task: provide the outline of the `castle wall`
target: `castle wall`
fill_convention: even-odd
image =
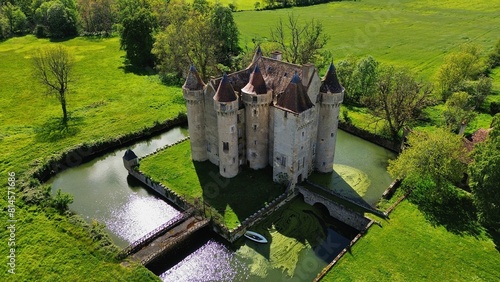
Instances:
[[[273,169],[273,180],[279,182],[285,178],[293,183],[300,182],[307,178],[312,170],[312,144],[314,144],[315,138],[312,134],[315,128],[314,107],[299,114],[295,114],[276,108],[273,110],[274,114],[274,136]]]
[[[239,160],[238,156],[239,152],[238,141],[238,132],[237,123],[239,103],[237,98],[235,101],[226,103],[222,102],[214,102],[214,107],[217,114],[218,126],[218,137],[219,171],[222,176],[227,178],[231,178],[237,175],[239,171]]]
[[[188,120],[189,125],[188,129],[191,142],[192,159],[196,161],[204,161],[208,159],[206,147],[205,128],[205,120],[204,107],[205,103],[204,99],[203,90],[191,90],[183,88],[183,93],[186,100]]]
[[[205,126],[206,149],[208,158],[213,164],[217,165],[219,164],[218,133],[218,123],[217,116],[216,112],[214,108],[214,102],[213,98],[215,94],[215,90],[210,83],[206,88],[204,97],[205,103],[204,110]]]
[[[343,94],[339,93],[335,94],[329,93],[320,93],[322,94],[318,120],[319,119],[317,143],[316,147],[317,153],[315,166],[317,171],[325,173],[333,172],[333,166],[336,142],[337,136],[340,105],[343,99]]]
[[[243,93],[243,100],[245,104],[246,140],[247,141],[246,148],[246,158],[251,169],[261,169],[267,166],[269,157],[268,158],[269,134],[269,105],[273,94],[269,92],[266,94],[261,94],[259,95]]]

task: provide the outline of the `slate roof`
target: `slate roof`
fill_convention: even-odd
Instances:
[[[191,90],[201,90],[204,88],[205,84],[200,77],[199,74],[196,69],[192,64],[188,73],[186,80],[183,86],[183,88]]]
[[[294,113],[300,113],[314,106],[307,94],[307,90],[303,85],[297,73],[295,73],[292,79],[285,90],[278,98],[276,105],[282,108],[290,111]]]
[[[126,161],[129,161],[133,159],[137,158],[137,156],[131,149],[127,149],[123,157]]]
[[[340,84],[336,71],[336,69],[333,63],[334,62],[332,62],[329,67],[328,71],[323,79],[320,89],[320,92],[325,93],[341,93],[344,89]]]
[[[223,76],[220,81],[219,86],[215,95],[213,98],[215,101],[222,102],[232,102],[238,99],[229,80],[229,79],[225,72]]]
[[[250,94],[264,94],[268,93],[266,84],[258,66],[259,65],[255,66],[254,71],[250,74],[250,78],[248,83],[247,84],[242,90],[243,91]]]

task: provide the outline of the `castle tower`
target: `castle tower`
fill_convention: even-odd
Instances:
[[[320,102],[319,119],[316,150],[316,170],[320,172],[327,173],[333,171],[333,164],[338,126],[340,106],[343,101],[344,93],[344,88],[340,85],[335,68],[332,62],[322,82],[320,89]]]
[[[257,65],[250,76],[248,84],[242,89],[242,98],[245,105],[246,141],[246,150],[247,160],[250,168],[255,169],[265,168],[268,162],[269,130],[269,106],[272,100],[272,90],[268,90],[263,77]]]
[[[208,159],[207,153],[205,135],[204,99],[203,95],[205,86],[194,66],[191,66],[184,84],[182,88],[184,98],[186,101],[190,140],[192,153],[192,159],[196,161],[204,161]]]
[[[274,106],[274,132],[273,169],[273,181],[278,182],[286,180],[292,183],[296,183],[301,182],[308,177],[312,163],[311,155],[312,153],[311,142],[317,136],[311,136],[314,129],[314,115],[312,114],[314,110],[314,105],[309,98],[307,94],[307,90],[296,72],[290,82],[278,98]]]
[[[217,91],[213,98],[214,100],[214,108],[217,114],[219,153],[219,170],[221,175],[227,178],[231,178],[237,175],[239,171],[238,145],[237,115],[239,107],[239,102],[238,97],[232,87],[226,74],[224,74],[221,80]]]

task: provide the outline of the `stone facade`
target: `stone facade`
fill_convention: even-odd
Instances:
[[[219,166],[221,175],[227,178],[236,177],[241,166],[246,165],[253,169],[260,169],[269,165],[273,167],[273,181],[288,181],[292,183],[300,182],[308,177],[313,170],[326,173],[333,171],[333,163],[340,105],[343,101],[344,91],[337,78],[336,71],[332,63],[324,79],[320,78],[316,69],[312,64],[296,65],[263,56],[259,47],[249,67],[240,71],[212,79],[206,85],[192,66],[182,89],[188,110],[188,119],[193,161],[209,160]]]

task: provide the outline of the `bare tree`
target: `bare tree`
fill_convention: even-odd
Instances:
[[[313,19],[303,25],[299,24],[298,18],[292,14],[288,14],[288,22],[285,24],[281,18],[276,26],[271,29],[271,40],[279,45],[283,52],[286,60],[295,64],[301,64],[311,62],[318,56],[320,55],[320,51],[326,44],[329,38],[323,32],[323,27],[321,23]],[[291,38],[287,39],[289,35]]]
[[[66,48],[60,45],[56,45],[41,49],[36,51],[33,57],[33,69],[35,78],[43,85],[47,87],[47,94],[54,94],[59,101],[61,105],[63,113],[63,123],[66,124],[68,119],[66,107],[66,95],[68,91],[68,85],[71,81],[72,70],[74,63],[74,57]]]

